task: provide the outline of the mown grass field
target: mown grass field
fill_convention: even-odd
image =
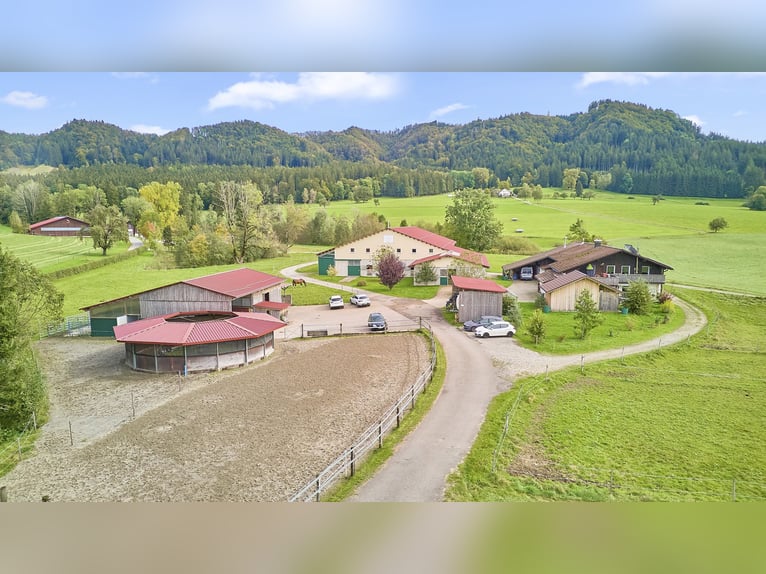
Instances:
[[[95,250],[90,238],[80,239],[76,237],[54,237],[36,236],[24,234],[13,234],[8,226],[0,226],[0,244],[20,259],[31,262],[40,272],[47,273],[71,267],[103,258],[101,250]],[[107,258],[128,249],[130,243],[118,243],[107,254]]]
[[[710,325],[688,342],[646,354],[590,365],[582,372],[577,368],[514,382],[514,389],[497,397],[490,406],[485,422],[469,455],[450,479],[446,499],[468,501],[529,500],[655,500],[659,501],[766,500],[766,425],[762,424],[766,406],[766,338],[766,299],[683,290],[683,298],[706,312]],[[507,434],[502,433],[507,420]]]

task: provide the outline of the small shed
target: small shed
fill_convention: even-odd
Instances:
[[[485,315],[502,316],[502,306],[503,296],[508,293],[507,289],[490,280],[477,278],[458,276],[453,275],[451,279],[453,287],[453,295],[458,312],[458,321],[463,322],[471,320],[475,321]]]
[[[285,326],[285,323],[265,313],[200,311],[175,313],[119,325],[113,327],[116,340],[125,344],[126,364],[134,370],[153,372],[180,372],[186,374],[191,372],[217,370],[244,365],[264,358],[274,351],[274,331]]]
[[[54,236],[67,236],[74,237],[82,235],[88,235],[89,223],[76,218],[67,216],[59,216],[48,219],[29,225],[28,233],[33,235]]]
[[[616,311],[618,306],[619,292],[617,288],[607,285],[598,278],[589,276],[576,270],[552,278],[547,281],[539,283],[539,289],[551,311],[574,311],[577,298],[583,289],[589,291],[593,300],[597,303],[600,311]]]

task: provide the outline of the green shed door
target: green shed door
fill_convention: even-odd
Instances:
[[[318,256],[318,269],[319,275],[328,275],[328,271],[329,267],[334,266],[335,262],[334,252],[327,254]]]
[[[440,279],[440,283],[438,283],[442,286],[445,286],[449,284],[449,277],[447,276],[441,276]]]
[[[361,266],[359,265],[349,265],[348,268],[348,276],[360,276],[361,274]]]
[[[113,327],[117,325],[117,318],[91,318],[90,322],[91,328],[91,337],[114,337]]]

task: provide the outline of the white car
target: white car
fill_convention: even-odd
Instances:
[[[474,336],[484,338],[498,336],[504,336],[511,337],[515,335],[516,329],[513,325],[505,321],[496,321],[484,326],[478,326],[474,332]]]
[[[343,299],[341,295],[332,295],[329,299],[329,309],[340,309],[344,308],[344,303]]]
[[[350,299],[350,303],[358,307],[369,306],[371,305],[371,301],[368,295],[364,294],[353,294]]]

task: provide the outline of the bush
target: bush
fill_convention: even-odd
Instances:
[[[517,329],[522,326],[523,322],[521,310],[517,298],[510,295],[504,295],[502,301],[502,315],[507,318],[510,323],[514,325]]]
[[[646,315],[651,311],[652,301],[647,282],[639,280],[630,282],[625,291],[625,298],[623,304],[632,314],[639,315]]]
[[[365,280],[361,279],[357,281],[355,285],[358,287],[363,287],[367,285],[367,283]]]
[[[503,236],[496,241],[493,251],[504,254],[519,254],[530,255],[535,254],[541,251],[538,245],[526,238],[513,236]]]
[[[667,315],[671,315],[674,311],[676,306],[674,304],[670,299],[660,303],[660,310],[663,314]]]
[[[671,293],[662,291],[657,297],[657,301],[660,303],[664,303],[672,300],[673,296]]]

